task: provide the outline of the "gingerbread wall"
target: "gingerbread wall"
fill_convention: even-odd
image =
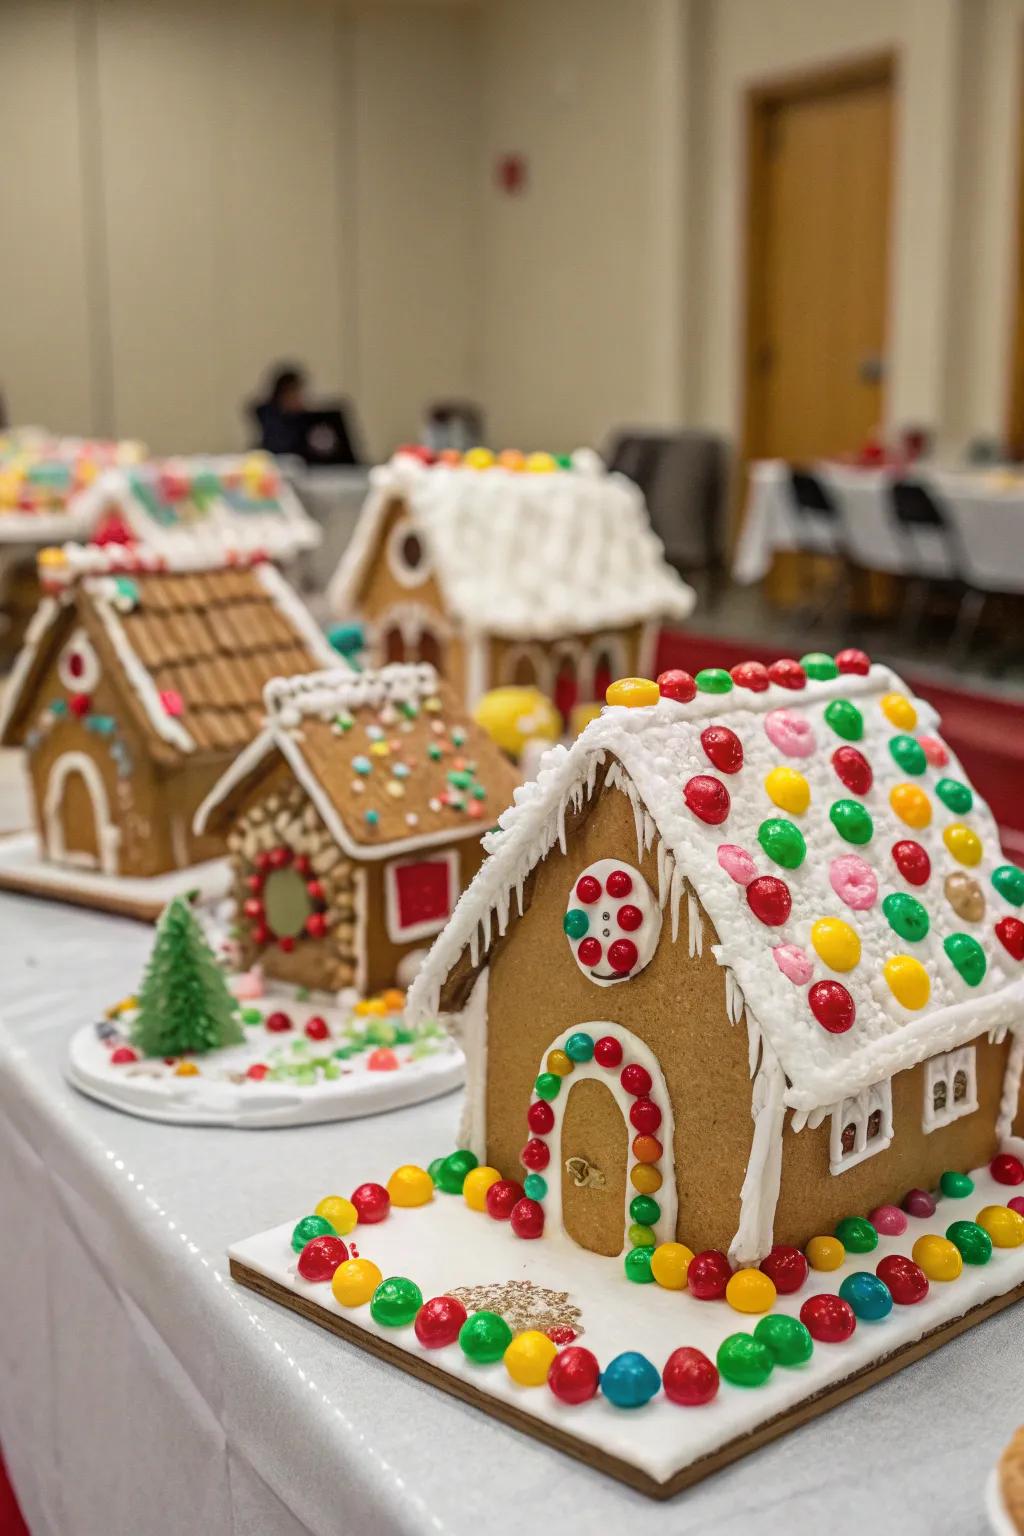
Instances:
[[[489,643],[489,671],[488,686],[498,686],[514,682],[526,683],[526,677],[516,674],[516,661],[523,653],[540,658],[535,683],[542,691],[553,697],[558,655],[577,647],[588,653],[590,673],[601,649],[601,640],[608,637],[618,642],[621,658],[612,668],[612,680],[621,676],[635,675],[640,671],[642,626],[634,625],[621,629],[608,629],[595,633],[568,634],[556,641],[531,640],[523,642],[501,637],[493,637]],[[595,697],[595,691],[590,681],[584,678],[579,702],[591,702]]]

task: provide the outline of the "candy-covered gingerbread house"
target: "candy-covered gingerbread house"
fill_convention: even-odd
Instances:
[[[608,706],[569,748],[555,748],[486,841],[489,856],[436,943],[411,995],[411,1011],[461,1013],[469,1077],[463,1143],[509,1178],[531,1173],[547,1226],[602,1254],[677,1237],[693,1249],[726,1248],[736,1262],[757,1262],[776,1241],[801,1244],[842,1217],[936,1184],[944,1171],[978,1167],[1021,1128],[1020,1088],[1024,1046],[1024,872],[1002,859],[993,817],[938,734],[933,710],[908,696],[898,677],[856,653],[762,666],[661,678],[616,683]]]
[[[363,994],[404,982],[407,969],[444,924],[482,859],[481,835],[510,800],[517,776],[492,741],[464,712],[430,665],[394,665],[363,674],[335,671],[272,681],[265,690],[266,725],[215,786],[197,814],[197,834],[228,836],[237,906],[240,958],[247,967],[259,961],[270,977],[332,992],[353,985]]]
[[[584,451],[557,461],[550,455],[494,455],[479,449],[436,457],[426,450],[402,450],[371,475],[371,492],[330,589],[332,609],[339,617],[361,619],[375,663],[422,660],[437,666],[470,708],[491,687],[507,684],[536,686],[555,701],[567,721],[574,706],[600,699],[612,678],[649,666],[660,623],[685,620],[694,605],[694,594],[667,562],[638,488],[621,474],[607,473],[595,453]]]
[[[191,831],[195,809],[228,763],[250,740],[262,719],[262,686],[275,675],[322,667],[337,657],[299,599],[270,563],[224,565],[189,556],[170,562],[149,552],[70,545],[40,552],[40,575],[44,591],[6,690],[0,720],[0,742],[24,747],[39,837],[46,860],[118,876],[148,877],[183,868],[224,852],[224,839]]]

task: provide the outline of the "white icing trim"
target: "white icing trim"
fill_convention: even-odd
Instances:
[[[609,910],[610,933],[597,935],[590,928],[578,941],[566,935],[566,941],[577,965],[584,977],[594,985],[606,989],[626,985],[648,965],[656,952],[662,929],[662,911],[649,884],[639,869],[621,859],[605,858],[593,862],[571,875],[565,911],[578,910],[586,914],[589,923],[602,905]],[[586,876],[596,878],[603,888],[609,875],[619,869],[630,876],[634,886],[627,896],[619,898],[610,896],[603,890],[597,901],[588,905],[576,898],[576,888],[579,881]],[[619,938],[632,940],[637,950],[637,962],[632,970],[619,976],[613,975],[604,954],[605,946]],[[598,974],[579,959],[579,947],[583,939],[597,936],[602,945],[602,959],[599,963],[606,974]],[[629,931],[616,927],[618,912],[625,905],[635,906],[645,919],[638,930]]]
[[[943,1128],[978,1110],[976,1063],[976,1047],[969,1045],[929,1059],[925,1065],[922,1128],[926,1133]],[[958,1072],[966,1073],[967,1091],[964,1100],[954,1101],[954,1079]],[[936,1110],[934,1103],[934,1090],[942,1082],[946,1087],[946,1105]]]
[[[482,634],[474,630],[467,630],[463,639],[465,674],[464,701],[466,708],[471,711],[489,687],[489,642]]]
[[[888,1080],[862,1090],[856,1095],[845,1099],[831,1110],[830,1148],[830,1172],[835,1176],[840,1175],[870,1157],[887,1149],[891,1144],[893,1137],[893,1120],[891,1084]],[[847,1125],[852,1123],[855,1127],[855,1143],[852,1152],[844,1152],[842,1144],[843,1133]],[[879,1133],[868,1141],[867,1127],[870,1116],[877,1111],[881,1116]]]
[[[1021,1081],[1024,1070],[1024,1034],[1016,1033],[1012,1039],[1005,1072],[997,1123],[997,1133],[1002,1144],[1014,1138],[1012,1129],[1019,1110]]]
[[[432,936],[443,928],[460,893],[459,855],[456,849],[448,849],[426,860],[417,855],[406,856],[392,861],[383,870],[385,894],[385,921],[389,939],[396,944],[403,944],[419,938]],[[401,870],[425,863],[445,863],[448,871],[449,909],[442,917],[419,922],[403,928],[400,921],[398,887],[398,875]]]
[[[122,668],[127,681],[138,697],[146,716],[157,735],[170,745],[187,754],[195,751],[196,743],[177,717],[168,714],[161,702],[159,693],[149,672],[132,648],[122,625],[120,616],[105,594],[102,582],[91,578],[86,584],[95,611]]]
[[[359,996],[365,996],[368,989],[367,981],[368,965],[368,925],[367,874],[365,868],[356,868],[354,872],[353,885],[353,893],[355,920],[354,947],[355,951],[355,988]]]
[[[429,543],[425,535],[410,518],[396,523],[388,537],[385,551],[388,568],[401,586],[412,589],[421,585],[432,575],[433,565]],[[422,552],[421,564],[416,567],[409,566],[401,552],[401,547],[410,536],[416,536]]]
[[[48,857],[56,863],[73,863],[94,869],[97,861],[83,852],[70,853],[65,846],[61,812],[62,796],[67,778],[74,772],[80,773],[86,785],[92,805],[98,841],[99,867],[105,875],[117,875],[121,830],[112,823],[105,785],[95,761],[83,751],[73,750],[61,755],[50,768],[42,807]]]
[[[11,722],[24,692],[30,674],[36,661],[41,642],[52,627],[63,610],[64,604],[54,596],[44,596],[29,623],[22,646],[18,653],[0,700],[0,743],[10,744],[9,733]]]
[[[552,652],[539,641],[527,640],[510,645],[503,654],[498,686],[533,686],[550,697],[553,690]],[[534,672],[534,682],[528,685],[517,683],[515,675],[518,662],[528,660]]]
[[[91,641],[83,628],[79,625],[72,632],[59,655],[57,665],[60,682],[70,693],[89,693],[98,683],[102,674],[101,664]],[[81,676],[77,677],[72,674],[68,665],[69,655],[73,651],[78,652],[84,663],[84,668]]]
[[[740,1219],[736,1234],[729,1248],[729,1259],[737,1266],[755,1265],[770,1251],[773,1240],[774,1219],[781,1185],[785,1107],[784,1099],[785,1077],[773,1053],[764,1044],[759,1068],[752,1087],[751,1108],[754,1128],[746,1170],[740,1194]]]
[[[469,998],[462,1012],[449,1020],[449,1031],[462,1048],[466,1063],[466,1086],[457,1144],[472,1151],[482,1165],[486,1162],[486,1100],[489,967],[484,967],[477,978]],[[511,1177],[514,1170],[500,1170],[504,1176]]]

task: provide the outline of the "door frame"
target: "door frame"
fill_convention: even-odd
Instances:
[[[47,780],[43,810],[43,817],[48,855],[56,862],[92,869],[98,867],[105,875],[117,875],[120,831],[111,820],[107,792],[99,769],[95,761],[82,751],[74,750],[65,753],[52,764]],[[74,773],[80,774],[86,786],[92,806],[99,858],[95,861],[91,855],[66,849],[62,819],[64,791],[68,778]]]
[[[742,290],[743,300],[742,348],[741,473],[736,482],[745,494],[746,470],[757,440],[764,405],[759,398],[757,358],[767,307],[765,283],[767,173],[770,150],[770,116],[777,108],[810,98],[842,94],[857,87],[884,85],[895,98],[899,82],[897,51],[884,50],[770,78],[749,87],[745,97],[745,169]],[[891,320],[894,208],[889,209],[889,248],[886,259],[886,334],[891,333]],[[889,197],[892,201],[896,184],[895,168],[898,152],[895,136],[890,155]],[[881,385],[884,418],[888,384],[887,373],[883,373]]]
[[[1018,83],[1018,100],[1015,117],[1017,133],[1014,149],[1017,159],[1014,181],[1017,201],[1015,213],[1012,308],[1011,315],[1012,335],[1008,367],[1006,418],[1006,446],[1011,456],[1024,454],[1024,84]],[[1024,72],[1024,28],[1018,48],[1019,63]],[[1023,72],[1018,80],[1024,82]]]

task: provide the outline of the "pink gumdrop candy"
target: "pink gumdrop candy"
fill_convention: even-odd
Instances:
[[[923,735],[918,738],[919,743],[923,750],[927,760],[931,766],[941,767],[946,765],[949,760],[949,754],[944,744],[939,739]]]
[[[871,907],[877,899],[878,887],[877,877],[871,867],[857,855],[847,854],[835,858],[831,864],[829,874],[830,882],[834,891],[847,905],[856,910],[865,910]]]
[[[809,721],[803,716],[791,710],[780,709],[767,712],[764,723],[766,733],[774,746],[785,755],[798,758],[808,757],[814,752],[816,743]]]
[[[894,1205],[889,1204],[877,1207],[871,1211],[868,1219],[880,1234],[888,1236],[899,1236],[907,1229],[908,1224],[907,1217],[904,1212]]]
[[[1019,1214],[1024,1215],[1024,1196],[1017,1196],[1008,1200],[1007,1204],[1009,1208],[1015,1211]]]
[[[720,867],[735,881],[744,886],[748,885],[755,877],[757,873],[756,865],[748,852],[736,845],[723,843],[717,851],[717,857]]]
[[[236,999],[241,1000],[254,1000],[264,996],[264,984],[262,974],[259,970],[252,970],[234,978],[231,989]]]
[[[785,943],[774,947],[772,952],[776,963],[781,972],[795,984],[801,986],[809,982],[813,973],[813,963],[802,949],[793,944]]]

